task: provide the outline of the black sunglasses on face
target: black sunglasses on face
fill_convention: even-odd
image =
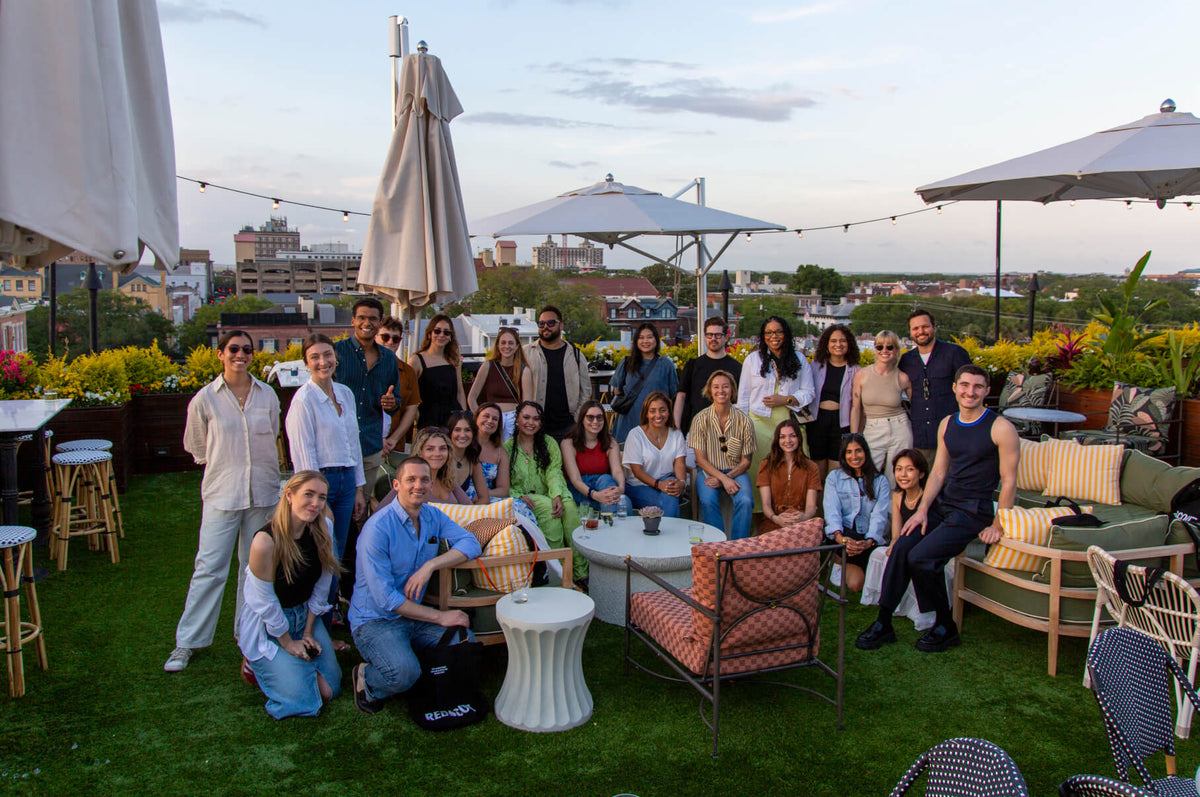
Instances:
[[[253,355],[254,351],[253,347],[250,345],[243,345],[231,344],[226,346],[225,352],[228,354],[232,354],[240,352],[249,355]]]
[[[448,330],[443,328],[435,328],[432,332],[433,335],[438,336],[452,336],[452,330]]]
[[[585,420],[594,421],[604,421],[606,417],[602,414],[587,413],[584,417]]]
[[[552,319],[550,320],[542,321],[538,321],[537,324],[539,328],[551,328],[557,325],[560,321]]]
[[[891,344],[877,344],[874,348],[878,351],[893,351],[897,348]]]

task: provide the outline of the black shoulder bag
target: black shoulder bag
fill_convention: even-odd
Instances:
[[[632,389],[628,389],[624,386],[627,381],[628,371],[623,371],[622,392],[611,400],[610,405],[614,412],[623,415],[627,414],[632,408],[639,394],[641,386],[645,377],[645,363],[643,363],[643,371],[639,376]]]
[[[481,722],[489,712],[489,705],[479,686],[479,668],[484,646],[479,642],[468,641],[467,628],[460,626],[447,628],[437,645],[417,652],[422,670],[421,676],[408,693],[409,711],[415,723],[424,730],[441,731],[454,729]],[[457,643],[453,641],[456,636],[462,640]]]
[[[1134,598],[1130,592],[1127,580],[1127,571],[1131,563],[1126,560],[1116,560],[1114,564],[1114,586],[1120,598],[1131,607],[1137,608],[1143,606],[1146,602],[1150,593],[1161,579],[1165,571],[1160,568],[1145,568],[1145,577],[1144,590],[1140,598]]]

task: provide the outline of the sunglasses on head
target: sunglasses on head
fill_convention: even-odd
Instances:
[[[448,429],[444,427],[434,426],[428,426],[421,429],[419,433],[426,434],[448,434]]]
[[[841,436],[841,443],[855,442],[864,443],[866,438],[860,433],[848,433]]]
[[[896,348],[896,346],[892,344],[876,344],[874,348],[878,351],[894,351]]]
[[[231,354],[240,352],[249,355],[253,355],[254,351],[253,346],[247,345],[230,344],[225,347],[225,352]]]

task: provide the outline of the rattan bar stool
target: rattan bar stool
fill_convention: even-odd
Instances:
[[[29,642],[34,641],[40,668],[46,670],[48,666],[43,630],[33,577],[32,551],[31,544],[37,534],[33,528],[20,526],[0,526],[0,587],[3,591],[5,610],[2,642],[6,652],[10,696],[19,697],[25,695],[23,649]],[[21,620],[20,601],[21,582],[25,582],[29,621]]]
[[[55,504],[56,535],[51,538],[51,557],[56,559],[60,571],[66,569],[68,556],[68,543],[72,537],[100,537],[107,546],[113,563],[119,562],[117,527],[113,512],[112,485],[108,477],[111,472],[112,453],[90,450],[76,450],[53,455],[55,482],[58,487]]]
[[[65,442],[57,445],[54,449],[60,453],[85,450],[110,452],[113,446],[111,441],[99,438],[92,438]],[[111,461],[104,466],[109,487],[109,493],[112,499],[113,513],[119,537],[124,539],[123,521],[120,508],[118,492],[115,479],[115,471]]]
[[[44,440],[44,476],[46,484],[47,495],[52,497],[55,493],[53,482],[53,470],[51,460],[51,439],[54,431],[46,428]],[[20,505],[31,505],[33,498],[33,490],[20,491],[18,498]],[[20,435],[16,438],[18,445],[27,442],[32,442],[34,436],[32,432]]]

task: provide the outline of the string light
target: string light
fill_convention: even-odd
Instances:
[[[277,210],[280,206],[280,200],[278,199],[273,199],[272,202],[272,208]]]
[[[803,230],[801,229],[797,229],[797,237],[801,239],[803,238]]]
[[[1127,207],[1127,209],[1132,210],[1132,201],[1128,200],[1127,199],[1125,203]]]
[[[211,188],[270,201],[273,208],[277,208],[281,205],[286,204],[318,210],[331,212],[342,213],[344,221],[348,221],[350,215],[369,217],[370,213],[355,211],[349,211],[333,207],[281,198],[214,183],[210,181],[203,181],[181,175],[176,175],[176,179],[197,184],[201,193],[205,193],[207,188]]]
[[[942,215],[942,206],[940,205],[939,204],[936,208],[937,215]]]
[[[1191,202],[1186,202],[1185,204],[1186,208],[1190,211],[1193,210],[1193,203]]]
[[[1075,207],[1076,205],[1076,200],[1072,199],[1069,204],[1070,204],[1071,207]]]
[[[207,184],[204,182],[200,182],[199,185],[199,193],[204,194],[206,191]]]
[[[895,216],[891,216],[891,222],[892,226],[896,226],[897,224],[897,220]]]
[[[348,222],[349,220],[349,211],[342,211],[343,215],[343,222]]]
[[[843,225],[843,232],[847,234],[850,227],[850,223],[849,225],[848,223]]]

